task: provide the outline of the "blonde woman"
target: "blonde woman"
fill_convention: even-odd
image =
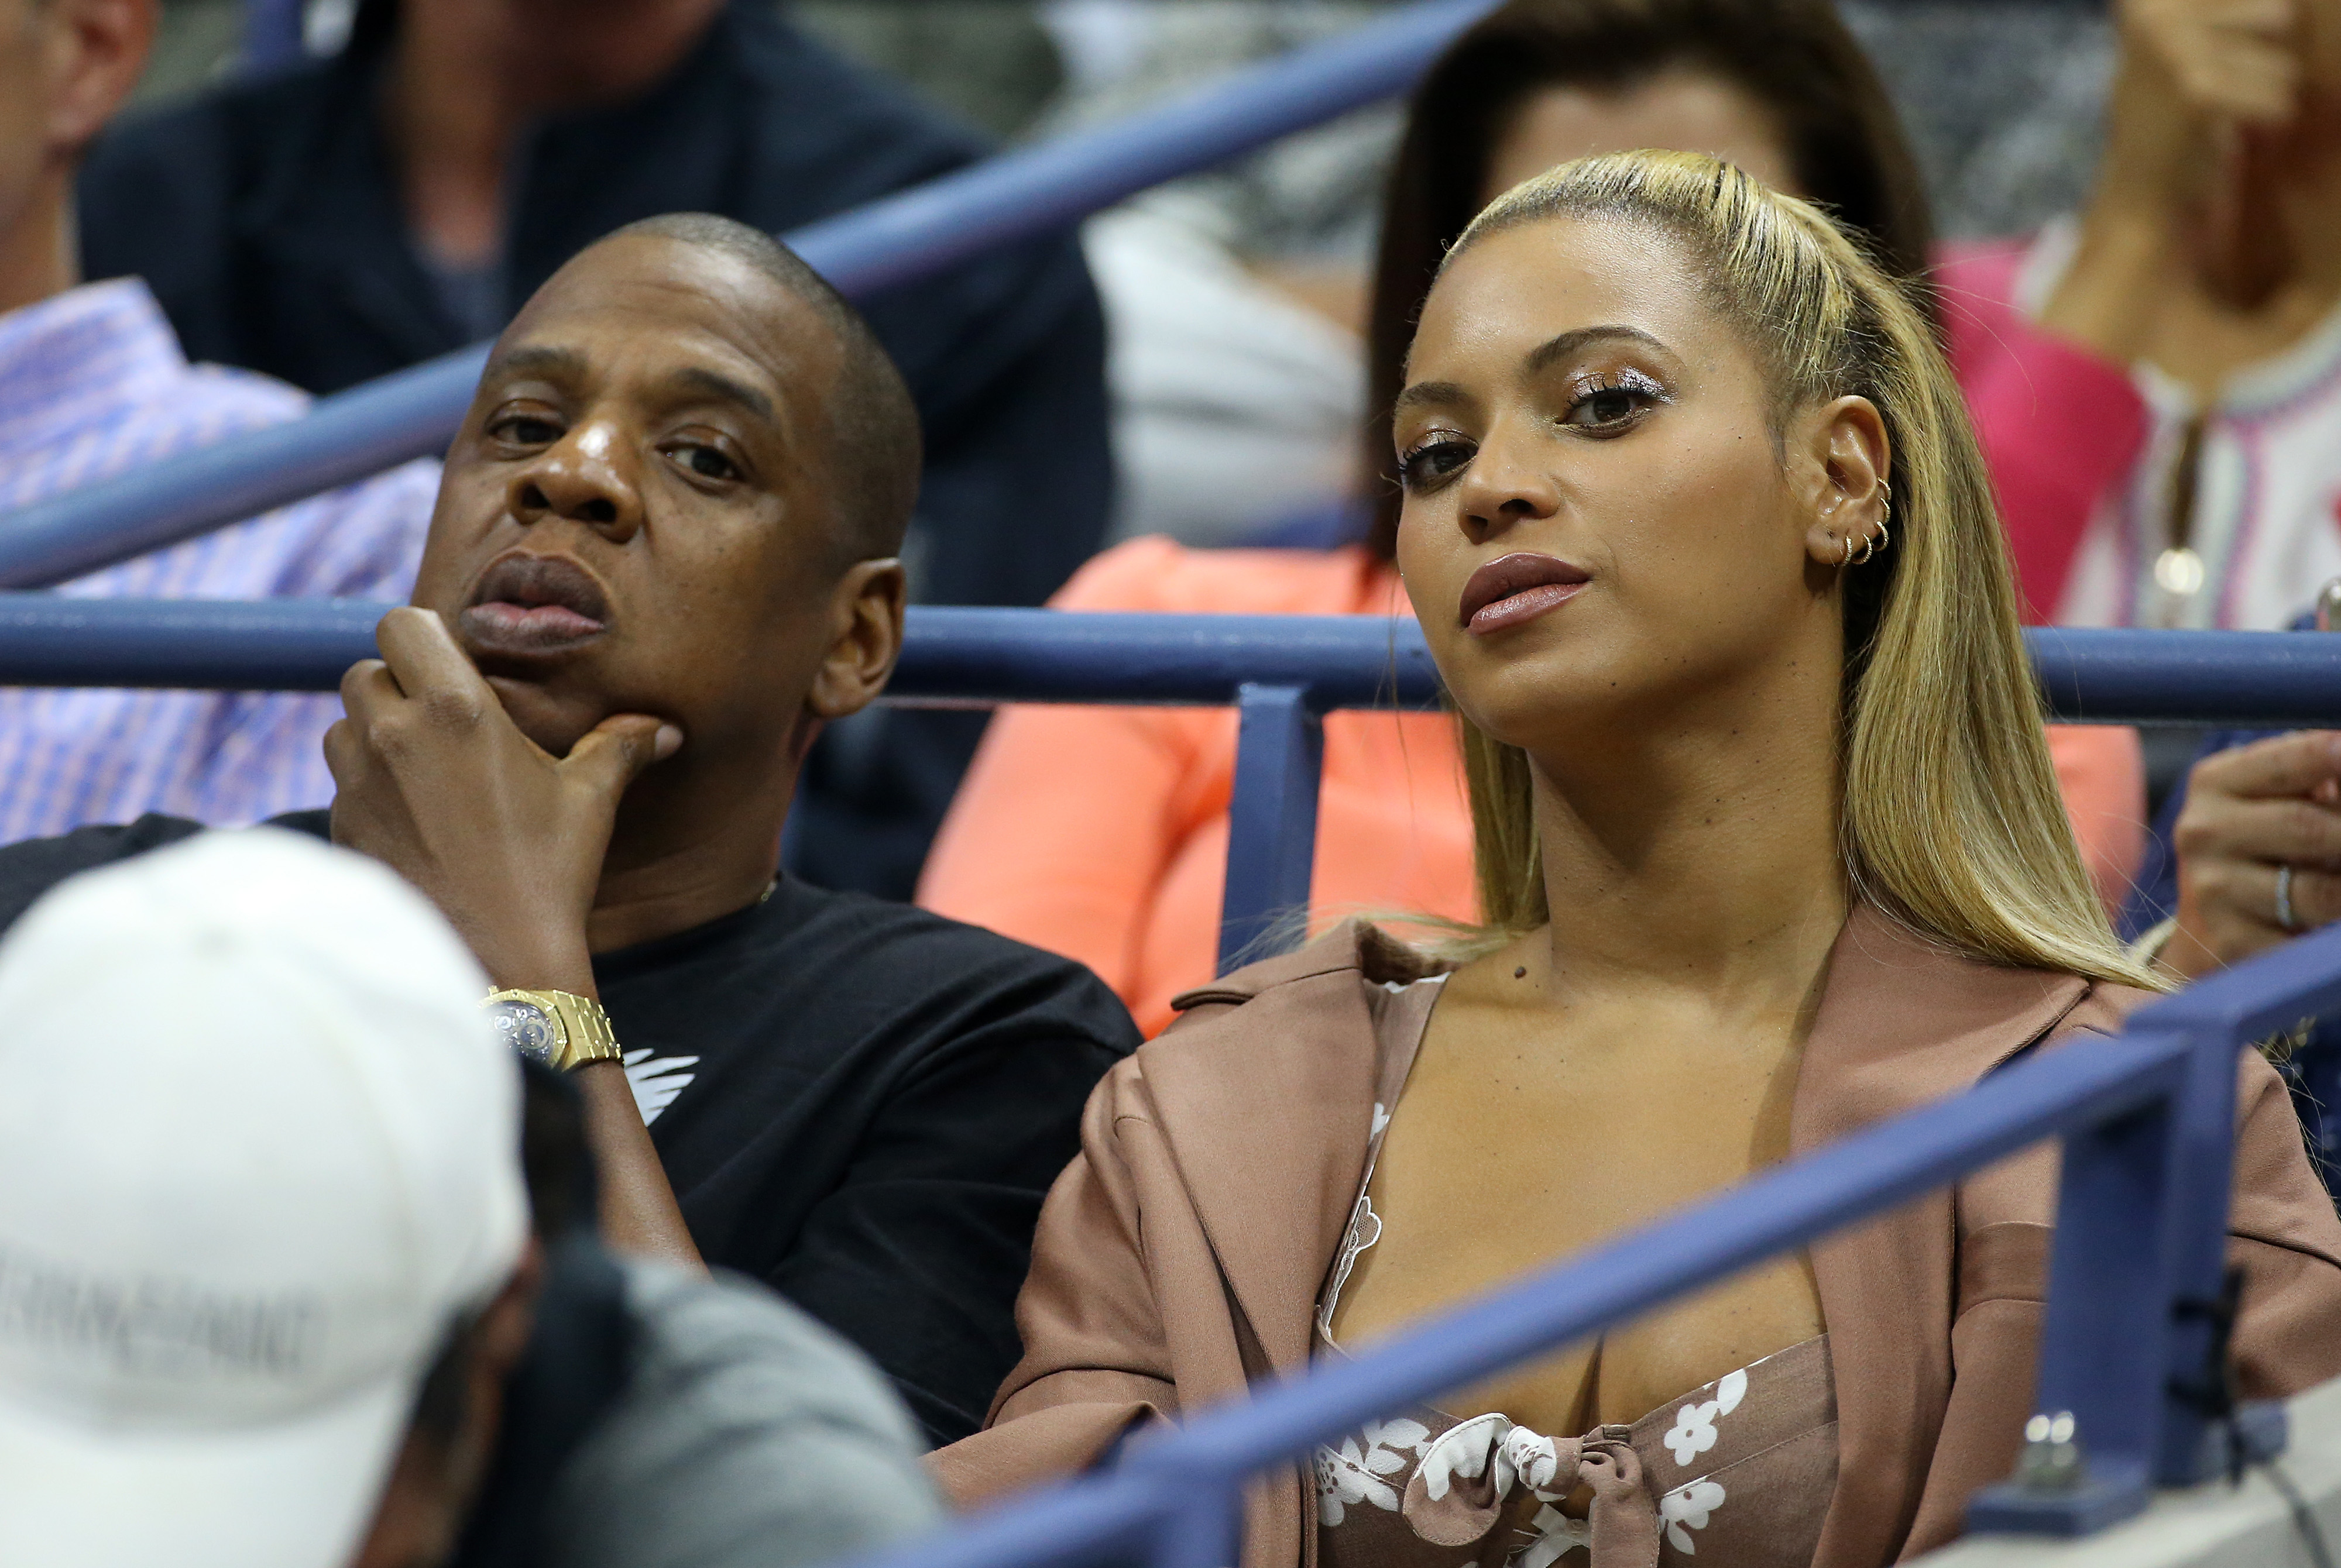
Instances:
[[[1487,928],[1443,958],[1407,949],[1360,924],[1187,997],[1182,1021],[1111,1074],[1090,1101],[1082,1152],[1049,1198],[1019,1313],[1027,1351],[981,1433],[938,1457],[961,1498],[1101,1462],[1132,1425],[1237,1394],[1251,1379],[1348,1352],[1860,1126],[1961,1090],[2016,1056],[2118,1024],[2153,983],[2111,939],[2057,798],[1997,519],[1958,393],[1919,314],[1819,212],[1702,156],[1638,153],[1570,163],[1500,197],[1450,251],[1421,315],[1394,422],[1405,495],[1397,561],[1462,719]],[[1245,1530],[1247,1568],[1487,1564],[1614,1568],[1881,1564],[1949,1539],[1973,1489],[2007,1472],[2027,1407],[2054,1201],[2053,1157],[2043,1150],[1483,1385],[1387,1416],[1256,1492]],[[2244,1390],[2279,1394],[2341,1372],[2341,1226],[2310,1172],[2281,1086],[2247,1058],[2232,1248],[2247,1278],[2236,1347]]]

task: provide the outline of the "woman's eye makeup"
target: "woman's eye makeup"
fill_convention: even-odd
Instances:
[[[1424,432],[1400,454],[1398,462],[1399,480],[1406,490],[1419,493],[1432,489],[1467,466],[1476,451],[1476,445],[1459,432],[1450,430],[1435,430]]]
[[[1609,436],[1619,434],[1639,423],[1653,409],[1672,401],[1671,395],[1658,380],[1634,368],[1579,374],[1569,382],[1570,401],[1559,422],[1591,435]]]

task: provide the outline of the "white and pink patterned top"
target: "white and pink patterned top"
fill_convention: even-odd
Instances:
[[[2341,571],[2341,312],[2282,353],[2236,374],[2209,406],[2153,367],[2102,364],[2033,324],[2072,257],[2077,229],[2068,221],[2051,225],[2029,244],[1958,247],[1938,271],[1953,352],[1998,489],[2033,613],[2056,623],[2073,626],[2282,630],[2312,607],[2319,586]],[[2175,502],[2188,425],[2202,422],[2186,544],[2194,561],[2163,563],[2175,539]]]
[[[0,843],[162,811],[225,826],[327,803],[334,790],[320,743],[341,706],[333,695],[0,689]],[[244,430],[295,418],[308,406],[306,394],[261,375],[187,362],[166,320],[143,283],[126,279],[83,286],[0,316],[0,528],[9,511]],[[405,599],[436,494],[437,463],[423,461],[70,582],[57,591],[95,597]]]

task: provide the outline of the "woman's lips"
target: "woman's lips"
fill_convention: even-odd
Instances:
[[[1467,581],[1459,603],[1460,624],[1475,634],[1486,634],[1532,620],[1568,601],[1590,580],[1589,572],[1553,557],[1533,552],[1514,552],[1481,566]]]

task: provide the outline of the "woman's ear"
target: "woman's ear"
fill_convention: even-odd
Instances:
[[[882,690],[899,657],[902,641],[907,589],[905,573],[898,557],[860,561],[847,570],[833,590],[830,602],[831,643],[815,674],[806,700],[813,717],[824,722],[844,718],[866,707]]]
[[[1800,422],[1795,438],[1811,511],[1805,545],[1809,558],[1832,569],[1859,557],[1864,549],[1883,546],[1889,519],[1891,451],[1884,422],[1875,405],[1865,397],[1848,394],[1821,405]]]

